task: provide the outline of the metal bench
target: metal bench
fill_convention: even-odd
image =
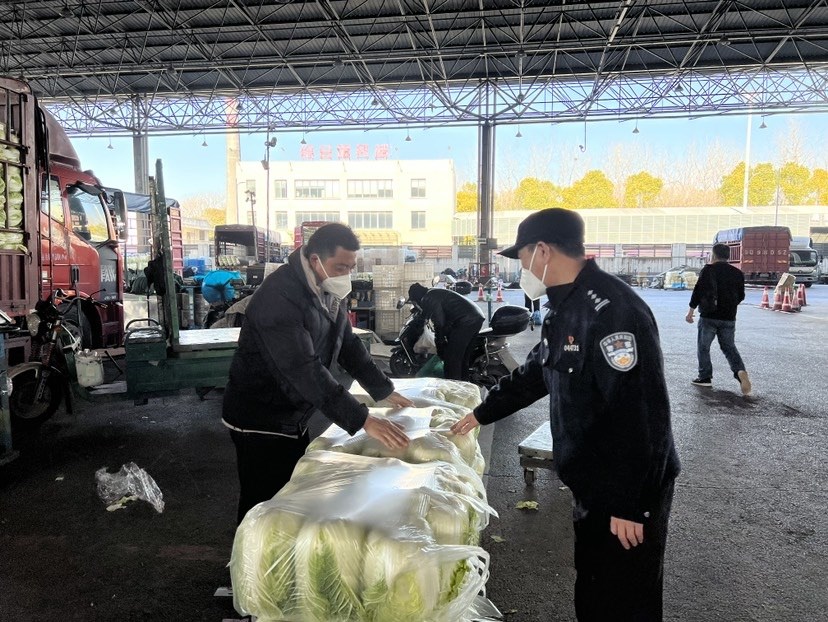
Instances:
[[[520,464],[523,468],[524,479],[527,486],[533,485],[536,478],[536,468],[553,469],[553,443],[551,434],[550,423],[544,422],[518,445],[518,452],[520,456]]]

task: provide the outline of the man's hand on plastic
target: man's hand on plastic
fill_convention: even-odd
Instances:
[[[366,420],[363,429],[371,437],[376,439],[390,449],[401,449],[407,447],[409,442],[409,438],[405,433],[403,427],[397,423],[381,417],[369,415]]]
[[[395,408],[402,408],[413,407],[416,405],[411,400],[402,395],[395,391],[385,399]]]
[[[690,308],[685,318],[686,322],[691,324],[694,323],[694,309]]]
[[[628,550],[644,542],[644,535],[643,524],[615,517],[611,517],[610,526],[611,533],[617,537],[624,548]]]
[[[478,427],[479,423],[474,414],[472,413],[465,416],[451,427],[452,433],[463,435],[468,433]]]

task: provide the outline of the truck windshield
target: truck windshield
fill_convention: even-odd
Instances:
[[[84,239],[93,244],[106,242],[110,240],[107,216],[103,205],[99,196],[89,194],[76,187],[71,187],[68,192],[68,197],[72,228],[75,233]]]
[[[818,262],[816,251],[810,250],[790,250],[790,265],[793,266],[803,267],[816,266]]]

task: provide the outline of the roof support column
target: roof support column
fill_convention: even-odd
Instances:
[[[142,111],[142,102],[140,96],[136,95],[133,99],[133,129],[133,149],[134,183],[134,189],[137,194],[149,195],[149,184],[148,135],[145,129],[146,123],[146,119]]]
[[[478,130],[478,261],[482,264],[487,264],[491,262],[491,252],[492,248],[491,239],[493,235],[494,182],[495,142],[495,124],[488,120],[479,125]]]

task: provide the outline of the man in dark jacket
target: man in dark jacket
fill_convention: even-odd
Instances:
[[[739,383],[744,396],[751,394],[752,387],[747,371],[735,343],[735,323],[738,306],[745,296],[744,285],[744,274],[737,268],[729,264],[730,248],[723,244],[715,244],[712,250],[711,262],[701,270],[689,303],[689,309],[685,318],[688,323],[694,323],[694,312],[697,307],[700,315],[698,326],[697,350],[698,362],[698,377],[691,382],[696,386],[712,387],[712,364],[710,356],[710,347],[714,338],[718,338],[719,345],[729,364],[734,376]]]
[[[458,293],[440,288],[428,289],[417,282],[409,287],[408,298],[420,305],[425,320],[431,320],[434,326],[438,354],[444,363],[444,378],[455,380],[468,380],[469,376],[468,372],[473,340],[480,330],[485,320],[485,315],[477,305]]]
[[[542,326],[542,339],[519,369],[500,381],[481,405],[451,428],[457,434],[466,434],[479,424],[491,424],[548,395],[555,464],[560,480],[571,489],[574,499],[575,563],[576,570],[575,607],[579,622],[652,622],[662,620],[663,563],[674,482],[680,467],[672,435],[669,403],[656,321],[648,307],[628,285],[599,269],[593,260],[585,260],[583,220],[576,213],[556,208],[539,211],[525,219],[518,228],[517,243],[500,254],[522,261],[521,285],[531,300],[548,294],[548,311]]]
[[[392,382],[379,370],[361,341],[352,332],[342,300],[350,291],[350,274],[355,266],[359,241],[348,226],[336,222],[319,228],[303,247],[293,253],[286,264],[267,277],[250,300],[231,367],[223,403],[223,420],[236,447],[240,487],[238,518],[239,523],[250,508],[271,498],[286,484],[309,442],[307,427],[312,413],[319,411],[352,435],[361,429],[391,448],[403,448],[409,440],[399,427],[386,419],[375,417],[340,384],[334,375],[340,365],[364,387],[375,400],[387,400],[397,407],[412,406],[410,401],[395,392]]]

